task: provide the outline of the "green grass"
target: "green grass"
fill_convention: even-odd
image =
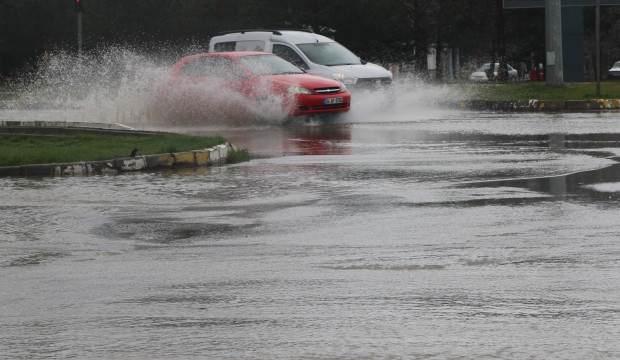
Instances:
[[[33,134],[24,135],[18,134],[0,134],[0,166],[10,166],[30,164],[60,163],[69,162],[106,160],[121,157],[128,157],[134,148],[142,155],[201,149],[224,143],[224,139],[218,136],[214,137],[203,137],[174,134],[96,134],[81,132],[49,135]]]
[[[470,98],[478,100],[504,101],[527,100],[533,99],[542,100],[583,100],[600,98],[609,99],[620,99],[620,81],[606,81],[601,83],[601,96],[596,96],[596,83],[572,83],[559,87],[546,86],[544,82],[504,83],[506,84],[481,84],[469,85],[466,90],[471,94]]]
[[[233,163],[238,163],[248,161],[250,160],[250,156],[248,150],[246,149],[237,149],[233,150],[228,153],[227,162],[232,164]]]

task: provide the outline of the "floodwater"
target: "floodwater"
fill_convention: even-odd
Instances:
[[[498,114],[436,110],[408,116],[354,118],[330,125],[268,126],[231,129],[176,129],[193,133],[219,133],[260,156],[251,162],[218,168],[105,176],[32,179],[2,178],[0,184],[0,359],[78,358],[85,359],[620,359],[620,168],[615,159],[620,153],[620,116],[616,114]]]

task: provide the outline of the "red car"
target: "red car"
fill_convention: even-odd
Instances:
[[[338,81],[307,74],[292,64],[272,54],[260,52],[222,52],[218,53],[202,53],[183,57],[173,66],[169,80],[159,94],[158,98],[168,100],[174,98],[181,110],[194,114],[206,108],[210,111],[231,111],[244,115],[252,114],[263,117],[283,115],[289,117],[341,113],[350,110],[351,97],[348,90]],[[274,115],[274,109],[279,113]]]

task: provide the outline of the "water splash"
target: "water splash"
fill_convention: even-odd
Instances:
[[[346,119],[352,122],[407,122],[427,119],[454,111],[448,108],[445,103],[455,102],[467,98],[467,93],[454,86],[443,84],[435,84],[429,83],[415,76],[395,80],[390,90],[373,90],[353,92],[351,110]]]
[[[169,85],[169,73],[171,65],[181,54],[198,52],[194,49],[188,49],[172,59],[163,59],[145,55],[134,49],[121,47],[108,47],[90,52],[81,56],[62,51],[44,54],[37,63],[35,72],[23,75],[15,86],[17,95],[0,117],[7,120],[40,120],[121,123],[144,127],[155,126],[203,125],[247,125],[259,122],[281,124],[288,110],[277,96],[263,98],[258,101],[253,101],[230,89],[220,82],[189,82],[175,84],[175,88],[165,92],[166,96],[162,97],[162,89]]]
[[[231,126],[280,125],[286,120],[288,109],[283,98],[276,96],[268,96],[259,100],[249,99],[218,82],[202,83],[186,83],[162,94],[162,88],[168,86],[170,66],[183,55],[202,51],[200,47],[195,45],[168,52],[168,56],[153,56],[134,48],[114,46],[97,49],[80,56],[64,51],[49,52],[40,57],[33,72],[23,75],[15,85],[17,97],[0,112],[0,120],[34,120],[121,123],[139,127],[196,126]],[[390,91],[353,91],[352,111],[340,120],[347,123],[370,122],[405,122],[428,118],[446,113],[441,103],[447,99],[457,100],[465,96],[452,86],[430,84],[416,77],[397,79]]]
[[[97,49],[80,56],[63,51],[45,53],[39,58],[33,71],[22,75],[15,86],[16,98],[8,107],[9,114],[5,115],[16,117],[9,120],[31,120],[29,117],[38,117],[33,120],[102,122],[106,123],[119,122],[121,112],[133,113],[137,114],[141,112],[145,100],[153,83],[164,76],[166,71],[164,66],[130,48],[108,47],[104,49]]]
[[[219,79],[215,76],[205,81],[197,81],[193,79],[176,79],[166,80],[156,85],[156,89],[147,102],[146,109],[147,113],[146,117],[150,123],[160,126],[205,126],[211,125],[244,126],[260,124],[274,124],[278,125],[285,121],[290,108],[283,97],[273,94],[270,90],[272,86],[271,82],[266,78],[252,85],[258,94],[269,94],[259,98],[253,98],[231,88],[230,83],[224,79]]]

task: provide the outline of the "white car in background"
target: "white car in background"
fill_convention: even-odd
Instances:
[[[620,79],[620,61],[618,61],[614,63],[614,64],[608,71],[608,79]]]
[[[381,66],[364,61],[345,47],[332,39],[312,32],[287,30],[240,30],[213,37],[209,44],[209,52],[238,51],[259,51],[270,52],[290,62],[308,73],[340,81],[353,91],[359,88],[369,89],[390,87],[393,77],[391,72]]]
[[[479,68],[471,74],[469,78],[471,81],[475,81],[480,82],[489,81],[487,74],[491,68],[491,63],[485,63]],[[517,70],[510,65],[506,63],[508,71],[508,79],[513,81],[518,79],[518,74]],[[497,77],[500,63],[495,63],[494,70],[494,77]]]

